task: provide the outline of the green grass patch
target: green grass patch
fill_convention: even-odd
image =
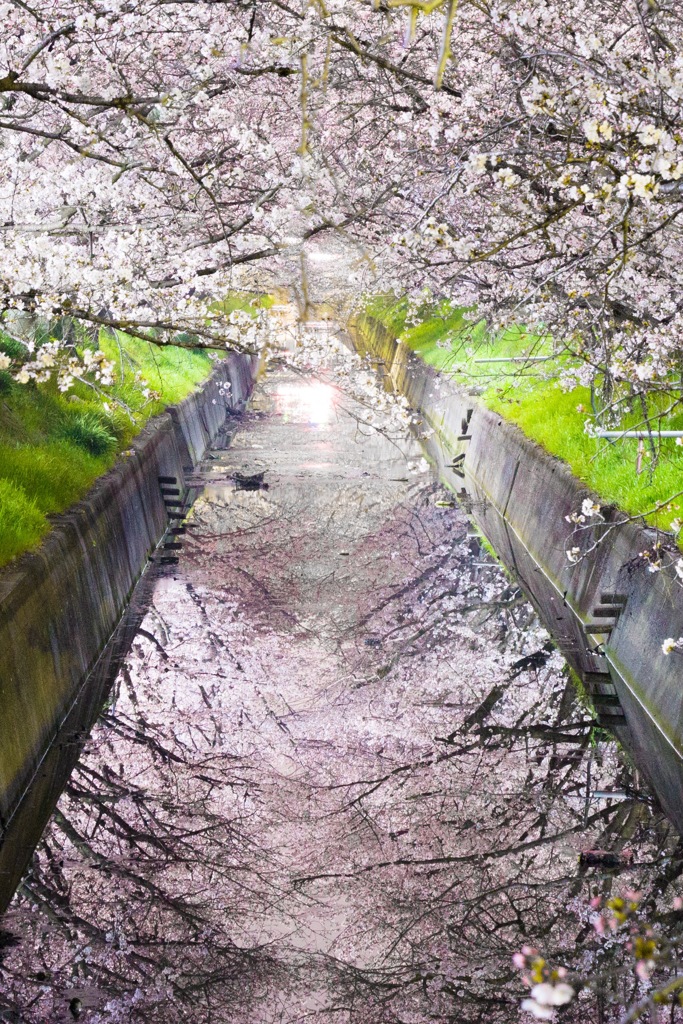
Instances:
[[[22,487],[15,485],[6,479],[0,479],[0,557],[5,563],[26,549],[28,539],[32,544],[37,543],[48,530],[48,521]]]
[[[552,454],[563,459],[579,479],[600,496],[603,504],[615,504],[630,515],[644,515],[651,524],[668,531],[675,519],[683,519],[683,496],[671,500],[683,487],[683,448],[672,439],[657,441],[658,457],[654,471],[647,447],[641,461],[641,472],[637,473],[638,441],[634,439],[608,440],[591,437],[585,430],[586,421],[592,418],[592,400],[589,388],[579,387],[564,392],[557,383],[561,371],[573,365],[567,353],[553,354],[552,338],[528,332],[521,324],[492,337],[482,323],[472,323],[467,310],[454,308],[445,302],[426,307],[410,315],[408,302],[376,295],[366,303],[366,312],[384,324],[427,363],[453,379],[455,383],[515,424]],[[655,429],[683,430],[683,405],[665,415],[663,411],[680,397],[675,391],[649,400],[648,411]],[[644,429],[641,407],[624,385],[616,429]],[[526,360],[533,356],[544,361]]]
[[[109,424],[105,418],[93,411],[74,415],[67,419],[63,425],[61,432],[63,438],[68,442],[77,445],[95,457],[107,455],[115,450],[117,446],[117,438],[113,430],[113,424]]]
[[[54,383],[17,385],[8,371],[0,371],[0,566],[38,544],[49,529],[49,516],[60,513],[82,497],[100,474],[105,473],[150,418],[188,396],[210,373],[216,361],[208,351],[196,348],[160,347],[136,338],[102,331],[97,344],[115,364],[115,381],[102,400],[86,383],[77,381],[67,394],[61,394]],[[227,312],[236,309],[255,311],[249,296],[233,295],[222,304]],[[0,332],[0,351],[15,359],[22,353],[22,347]],[[256,301],[263,309],[273,304],[267,296]],[[225,349],[212,355],[225,356]]]

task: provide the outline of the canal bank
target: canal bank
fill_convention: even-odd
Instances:
[[[149,423],[114,468],[96,483],[84,500],[56,519],[44,543],[0,572],[0,911],[7,904],[51,812],[68,772],[58,751],[66,746],[67,759],[73,766],[82,743],[99,710],[109,679],[113,648],[104,651],[125,610],[134,587],[160,541],[181,510],[188,494],[185,479],[223,428],[228,415],[242,410],[253,386],[258,358],[234,353],[219,363],[205,385]]]
[[[584,500],[595,496],[573,476],[566,465],[530,440],[517,428],[461,391],[397,340],[386,327],[367,315],[360,315],[349,326],[355,349],[374,358],[392,384],[435,432],[425,443],[442,479],[455,491],[503,562],[533,602],[563,654],[590,693],[601,722],[609,726],[628,749],[679,830],[683,829],[683,696],[681,654],[663,654],[663,641],[683,635],[683,592],[672,569],[651,573],[645,553],[667,539],[635,522],[620,524],[622,517],[615,509],[603,509],[605,522],[577,532],[568,518],[580,511]],[[580,545],[580,557],[571,563],[566,552]],[[679,557],[672,543],[671,559]]]

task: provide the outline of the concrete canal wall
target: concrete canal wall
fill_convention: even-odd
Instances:
[[[97,481],[85,499],[57,518],[43,544],[0,572],[0,913],[4,908],[19,880],[64,781],[56,750],[67,742],[78,747],[80,723],[91,722],[98,712],[107,666],[102,664],[102,654],[123,614],[134,587],[170,522],[158,477],[175,477],[183,494],[185,473],[196,465],[224,425],[227,414],[241,410],[251,392],[257,369],[257,357],[233,354],[219,364],[202,388],[149,423],[111,471]],[[88,689],[88,682],[96,665],[100,682]]]
[[[677,827],[683,831],[683,654],[664,655],[661,644],[666,638],[683,636],[683,592],[672,569],[651,574],[641,553],[652,549],[657,539],[667,541],[672,562],[680,556],[672,541],[637,523],[609,526],[624,518],[615,511],[603,509],[607,522],[576,534],[565,517],[580,509],[583,499],[594,496],[561,461],[527,438],[519,429],[462,392],[426,364],[377,321],[362,315],[351,324],[351,334],[358,351],[370,353],[382,366],[396,388],[436,431],[427,445],[444,481],[456,491],[487,539],[530,598],[559,647],[592,696],[600,717],[622,740]],[[569,562],[566,551],[578,545],[585,554],[575,565]]]

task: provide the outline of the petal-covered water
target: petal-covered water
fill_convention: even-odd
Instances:
[[[432,479],[416,439],[367,427],[362,406],[327,383],[276,368],[260,386],[230,448],[212,453],[199,470],[199,492],[178,564],[157,575],[148,612],[107,706],[62,799],[4,927],[20,942],[5,950],[2,996],[9,1020],[251,1024],[516,1020],[523,990],[511,958],[524,944],[542,947],[556,961],[590,964],[596,944],[588,900],[616,885],[665,886],[669,828],[573,689],[560,659],[518,588],[483,549],[464,515]],[[579,868],[580,851],[607,848],[626,864],[622,872]]]

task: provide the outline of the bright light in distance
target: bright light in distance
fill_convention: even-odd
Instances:
[[[337,260],[338,256],[332,253],[325,252],[319,251],[312,251],[306,252],[306,258],[312,262],[322,263],[325,262],[331,262]]]
[[[334,389],[326,384],[316,382],[311,384],[280,384],[276,389],[274,394],[276,409],[286,422],[304,422],[316,426],[326,426],[332,418],[334,411]]]

